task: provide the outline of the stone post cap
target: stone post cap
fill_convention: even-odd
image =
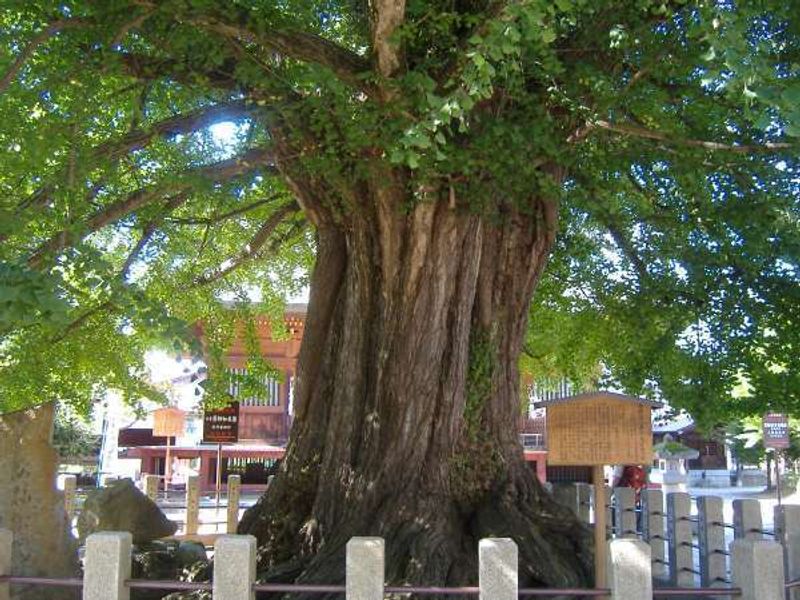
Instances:
[[[479,541],[479,548],[483,549],[486,548],[508,548],[512,546],[516,548],[516,544],[512,538],[484,538]]]
[[[215,551],[232,548],[245,548],[249,549],[250,547],[257,548],[257,541],[255,537],[251,535],[232,535],[220,535],[216,540],[214,544]]]
[[[354,536],[347,543],[347,547],[356,546],[368,548],[383,548],[385,545],[385,541],[382,537]]]
[[[127,531],[100,531],[89,535],[86,539],[88,544],[95,540],[99,542],[104,541],[117,540],[132,544],[132,534]]]

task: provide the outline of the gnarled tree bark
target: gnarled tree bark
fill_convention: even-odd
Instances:
[[[590,583],[589,535],[571,512],[556,505],[524,461],[516,430],[520,407],[518,362],[530,299],[555,237],[557,207],[553,201],[536,198],[525,209],[508,205],[490,219],[465,211],[451,188],[403,213],[404,187],[387,174],[381,184],[369,185],[351,198],[359,208],[334,217],[314,201],[315,188],[293,183],[298,199],[318,229],[318,251],[296,388],[296,416],[283,468],[263,498],[245,514],[238,531],[258,537],[260,571],[268,580],[331,583],[343,580],[344,544],[353,535],[380,535],[387,540],[387,580],[393,583],[462,584],[477,580],[477,541],[484,536],[511,536],[519,543],[522,585],[575,586]]]

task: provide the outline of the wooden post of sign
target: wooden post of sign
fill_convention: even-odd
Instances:
[[[605,588],[607,583],[606,572],[606,542],[607,514],[604,469],[602,465],[594,465],[592,468],[592,474],[594,490],[594,513],[595,517],[594,530],[594,538],[595,552],[594,556],[595,572],[595,588]]]
[[[164,494],[164,498],[168,500],[168,493],[169,487],[171,480],[171,436],[168,435],[167,438],[165,463]]]
[[[216,521],[219,521],[221,490],[221,466],[222,444],[218,442],[217,447],[216,474],[215,488],[216,494],[215,504],[216,506],[215,512],[216,516]],[[218,530],[219,523],[216,523],[215,530]]]

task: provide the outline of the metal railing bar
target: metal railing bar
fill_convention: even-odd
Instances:
[[[23,576],[5,575],[0,577],[0,583],[4,583],[20,585],[31,585],[53,587],[83,587],[83,580],[80,578],[57,578],[30,576]]]
[[[452,594],[473,595],[478,595],[481,590],[477,587],[472,586],[462,587],[446,587],[424,586],[386,586],[383,593],[411,593],[429,595],[448,595]]]
[[[521,588],[517,591],[519,596],[555,597],[562,596],[598,597],[610,595],[611,590],[603,588]],[[383,591],[388,594],[397,594],[410,593],[428,595],[447,595],[452,594],[477,595],[481,592],[479,587],[442,587],[420,586],[386,586]],[[283,586],[292,589],[271,590],[274,591],[288,591],[297,590],[297,586]],[[343,585],[341,590],[330,590],[333,591],[344,591]]]
[[[691,547],[695,549],[700,549],[700,546],[697,544],[689,542],[682,542],[678,545],[685,547]]]
[[[342,593],[346,591],[346,587],[342,585],[303,584],[258,583],[253,585],[253,590],[257,592],[265,592],[288,593],[296,592],[301,593]]]
[[[127,579],[124,584],[131,589],[155,589],[186,591],[211,590],[213,584],[209,582],[186,582],[166,580]],[[346,591],[346,585],[327,585],[263,583],[253,585],[253,591],[287,593],[341,593]],[[518,592],[520,596],[554,597],[559,596],[598,597],[611,595],[610,589],[573,588],[521,588]],[[0,579],[0,584],[33,585],[59,587],[83,587],[83,580],[78,578],[55,578],[27,576],[2,575]],[[481,588],[475,587],[384,586],[385,593],[408,593],[434,595],[458,594],[467,595],[478,595]],[[653,597],[665,597],[686,595],[703,596],[742,596],[741,588],[713,588],[658,588],[653,591]],[[800,587],[800,579],[784,584],[787,589]],[[726,579],[718,578],[714,581],[729,583]],[[687,571],[692,569],[681,569]]]
[[[584,589],[578,588],[569,588],[551,589],[543,588],[539,589],[535,588],[522,588],[518,590],[518,596],[538,596],[542,597],[551,596],[553,597],[558,596],[595,597],[609,596],[611,593],[611,589],[599,588],[588,588]]]
[[[212,582],[187,582],[168,580],[153,580],[129,579],[125,581],[125,586],[134,589],[150,589],[173,590],[212,590]]]
[[[792,589],[798,587],[800,587],[800,579],[796,579],[786,583],[785,586],[786,589]]]
[[[733,597],[742,595],[742,588],[659,588],[653,590],[653,597],[686,596],[726,596]]]

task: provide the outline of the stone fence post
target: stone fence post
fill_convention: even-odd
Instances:
[[[646,543],[637,539],[627,538],[620,538],[608,542],[607,565],[607,572],[608,584],[611,591],[611,600],[643,600],[652,598],[652,587],[651,554],[650,546]]]
[[[199,528],[199,476],[195,475],[191,475],[187,478],[186,489],[186,508],[185,531],[185,535],[197,535]]]
[[[11,575],[11,567],[13,539],[13,533],[9,530],[0,528],[0,576]],[[0,600],[10,600],[10,588],[9,584],[0,583]]]
[[[800,579],[800,505],[784,505],[775,507],[774,516],[776,540],[782,544],[784,552],[784,563],[785,575],[787,582]],[[788,600],[800,600],[800,587],[791,588]]]
[[[384,540],[379,537],[352,537],[346,545],[346,600],[383,600],[384,594],[385,550]]]
[[[641,494],[642,522],[642,539],[649,543],[651,550],[652,572],[654,578],[663,579],[668,575],[666,556],[666,517],[664,510],[663,491],[654,489],[644,489]]]
[[[759,540],[764,538],[762,531],[763,527],[760,503],[757,499],[737,499],[732,501],[734,517],[734,531],[735,539],[744,539]]]
[[[551,493],[558,504],[568,507],[577,515],[579,511],[579,500],[577,483],[558,483],[552,485]]]
[[[732,542],[731,546],[733,586],[741,588],[742,592],[741,600],[784,600],[785,596],[784,584],[783,551],[780,544],[772,541],[748,539],[737,539]]]
[[[667,507],[670,569],[672,582],[678,587],[692,587],[694,583],[693,552],[692,551],[693,531],[691,519],[691,499],[688,493],[682,492],[667,493]]]
[[[214,564],[212,596],[214,600],[255,600],[255,594],[253,587],[256,577],[256,558],[257,542],[255,537],[248,535],[224,535],[217,538],[214,547]]]
[[[159,476],[152,474],[144,474],[144,491],[147,496],[154,502],[156,502],[158,493],[159,485]]]
[[[76,511],[76,501],[77,479],[76,475],[65,475],[62,480],[63,484],[64,506],[66,514],[68,525],[71,530]]]
[[[712,587],[727,583],[724,517],[723,516],[723,498],[712,496],[702,496],[697,498],[698,516],[698,540],[700,559],[700,574],[702,587]]]
[[[591,498],[591,485],[586,483],[575,483],[578,499],[578,515],[581,521],[586,524],[590,524]]]
[[[89,536],[86,543],[85,556],[85,565],[83,583],[83,600],[130,600],[130,589],[125,585],[125,581],[131,577],[132,543],[132,535],[128,532],[99,532]]]
[[[487,538],[479,541],[479,600],[518,600],[518,548],[515,542],[509,538]]]
[[[591,485],[584,483],[555,483],[547,482],[544,484],[553,495],[556,501],[560,504],[568,507],[576,513],[581,522],[588,524],[591,522],[590,515],[590,510],[592,505],[591,498]]]
[[[615,536],[621,538],[630,537],[637,538],[637,520],[635,508],[635,489],[628,487],[618,487],[613,490],[614,499],[615,521]]]
[[[241,484],[241,475],[229,475],[227,481],[227,531],[230,535],[236,533],[239,517],[239,511]]]

